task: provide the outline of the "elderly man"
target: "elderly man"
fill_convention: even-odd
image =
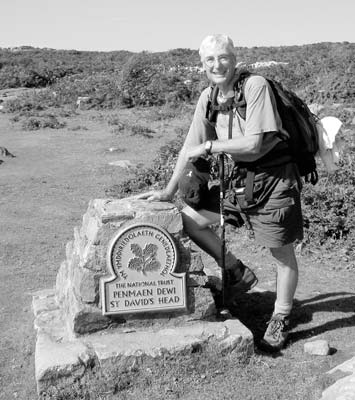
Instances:
[[[271,349],[278,350],[284,346],[288,333],[289,319],[298,279],[298,268],[293,246],[294,240],[303,238],[303,226],[300,199],[301,182],[297,168],[290,157],[278,157],[285,152],[285,137],[289,136],[283,129],[276,107],[274,96],[266,80],[262,76],[252,75],[245,81],[243,91],[247,105],[245,116],[240,116],[236,109],[223,109],[223,104],[236,97],[236,82],[238,76],[233,41],[226,35],[210,35],[203,40],[199,50],[202,63],[208,78],[219,89],[217,102],[221,105],[214,120],[208,117],[207,107],[211,106],[210,98],[211,88],[206,88],[201,94],[197,104],[192,123],[179,156],[172,176],[166,188],[161,191],[152,191],[139,196],[148,200],[170,201],[177,190],[185,168],[188,163],[206,155],[224,153],[231,157],[236,166],[232,181],[236,183],[234,187],[230,187],[225,203],[225,211],[228,217],[237,217],[241,214],[259,244],[270,249],[272,255],[277,262],[277,290],[274,311],[269,322],[262,343]],[[187,205],[182,211],[185,230],[192,240],[215,259],[221,267],[221,240],[209,226],[219,221],[218,202],[215,197],[216,193],[211,191],[206,197],[202,209],[195,209]],[[232,286],[235,291],[248,291],[257,281],[253,272],[227,251],[226,262],[226,270],[232,271]],[[251,203],[245,202],[247,181],[248,165],[253,165],[252,198]],[[244,201],[239,198],[244,195]]]

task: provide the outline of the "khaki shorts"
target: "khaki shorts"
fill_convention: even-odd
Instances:
[[[273,183],[273,188],[271,192],[261,204],[254,207],[243,208],[238,201],[234,200],[236,197],[232,190],[226,191],[224,204],[225,218],[225,222],[236,226],[240,225],[241,217],[249,230],[250,229],[258,244],[270,248],[277,248],[303,239],[303,222],[300,197],[301,184],[297,168],[292,163],[288,163],[269,173],[269,177]],[[219,213],[219,187],[213,186],[209,190],[209,195],[203,205],[203,209]],[[240,193],[244,192],[242,188],[235,189]]]

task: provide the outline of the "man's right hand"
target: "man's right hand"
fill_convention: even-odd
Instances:
[[[136,197],[138,199],[143,199],[149,201],[168,201],[172,200],[172,195],[163,190],[161,191],[151,191],[144,193],[141,194]]]

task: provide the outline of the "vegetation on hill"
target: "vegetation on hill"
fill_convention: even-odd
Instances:
[[[90,96],[93,100],[91,106],[95,108],[110,108],[120,106],[130,107],[140,105],[147,106],[178,102],[195,101],[202,88],[208,84],[201,71],[198,50],[178,49],[157,53],[142,52],[132,53],[126,51],[96,52],[26,48],[14,51],[9,49],[0,49],[0,89],[21,87],[34,88],[49,88],[56,93],[59,104],[74,104],[77,96]],[[355,53],[355,43],[342,43],[322,43],[299,46],[236,48],[238,61],[250,66],[258,62],[274,61],[278,63],[258,70],[284,82],[289,88],[299,92],[307,102],[353,102],[355,97],[355,69],[354,65]]]

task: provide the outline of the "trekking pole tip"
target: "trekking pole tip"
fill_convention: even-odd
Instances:
[[[226,308],[222,309],[218,312],[218,314],[219,318],[223,320],[223,321],[228,319],[232,319],[233,317],[230,311]]]

